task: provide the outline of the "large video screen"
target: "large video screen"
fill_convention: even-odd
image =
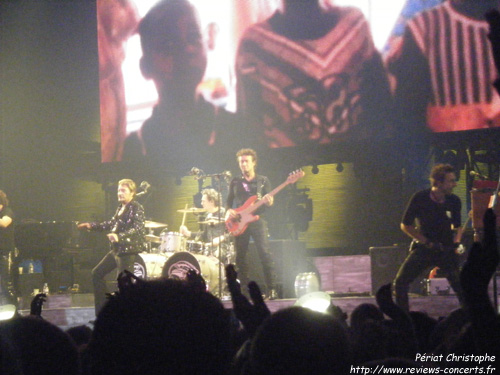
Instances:
[[[320,146],[346,142],[384,139],[419,128],[441,133],[497,127],[500,102],[492,84],[497,75],[487,35],[488,23],[464,15],[469,10],[453,6],[453,1],[427,0],[370,0],[319,1],[320,11],[305,8],[306,1],[299,10],[287,9],[280,0],[190,0],[97,0],[101,109],[102,162],[116,162],[146,158],[161,164],[177,164],[181,169],[207,157],[205,150],[233,154],[239,146],[274,149],[300,147],[313,153]]]

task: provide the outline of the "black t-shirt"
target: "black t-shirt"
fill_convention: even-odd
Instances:
[[[0,227],[0,253],[6,253],[14,249],[14,223],[12,222],[7,228]],[[8,207],[4,207],[0,212],[0,218],[7,216],[11,218],[14,222],[14,214],[12,210]]]
[[[457,228],[461,226],[461,202],[459,197],[453,194],[445,196],[445,203],[438,203],[432,200],[430,196],[431,189],[425,189],[414,194],[409,203],[403,216],[402,223],[406,225],[413,225],[415,220],[418,219],[421,233],[433,242],[438,242],[446,246],[453,246],[453,234],[452,227]]]
[[[271,191],[271,185],[269,180],[266,176],[256,175],[254,179],[248,182],[243,176],[233,178],[230,184],[228,197],[227,200],[227,208],[237,208],[243,205],[246,201],[246,200],[252,196],[257,195],[259,199]],[[254,214],[261,215],[264,213],[266,205],[262,205]]]

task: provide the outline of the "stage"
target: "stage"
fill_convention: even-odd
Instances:
[[[49,295],[42,311],[42,317],[46,320],[56,325],[62,329],[66,329],[78,325],[86,324],[95,319],[94,308],[94,300],[93,295],[89,293],[83,294],[63,294]],[[451,295],[446,296],[420,296],[410,295],[410,305],[412,310],[425,312],[435,318],[446,316],[452,311],[458,307],[458,302],[455,296]],[[371,303],[376,304],[374,296],[338,296],[332,295],[332,303],[340,308],[349,315],[355,307],[363,303]],[[294,305],[297,299],[280,299],[282,300],[267,301],[266,303],[271,312],[273,312]],[[20,314],[25,315],[29,314],[29,299],[21,301]],[[232,309],[232,301],[223,301],[225,308]]]
[[[365,303],[376,304],[374,293],[379,287],[392,281],[407,251],[405,247],[390,246],[392,247],[370,248],[370,255],[332,256],[308,258],[306,263],[312,264],[316,274],[320,280],[319,289],[327,293],[331,296],[333,304],[339,307],[350,316],[351,312],[359,305]],[[43,318],[64,329],[82,324],[86,324],[95,319],[94,308],[94,298],[92,293],[64,293],[49,294],[42,312]],[[409,297],[411,311],[423,311],[433,318],[446,317],[450,312],[459,307],[458,301],[445,279],[436,278],[431,280],[419,278],[411,285]],[[294,283],[296,272],[295,268],[297,258],[287,256],[282,258],[288,263],[283,264],[281,272],[282,288],[282,295],[286,298],[265,302],[272,312],[294,305],[297,299],[289,297],[295,294]],[[32,297],[22,297],[19,308],[22,315],[29,314],[29,307]],[[228,309],[232,309],[232,302],[224,299],[223,304]],[[490,295],[493,302],[493,281],[490,285]]]

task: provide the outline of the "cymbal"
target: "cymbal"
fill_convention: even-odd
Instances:
[[[166,227],[169,225],[162,223],[150,221],[145,221],[145,228],[159,228]]]
[[[145,235],[146,241],[156,243],[161,243],[161,237],[150,234],[146,234],[148,235]]]
[[[222,219],[218,220],[219,219],[211,219],[209,220],[198,222],[198,224],[215,224],[222,223],[226,220]]]
[[[182,213],[203,213],[207,211],[208,210],[201,208],[194,207],[190,208],[177,210],[177,212]]]

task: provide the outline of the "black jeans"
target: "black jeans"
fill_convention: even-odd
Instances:
[[[95,314],[97,315],[105,303],[107,290],[105,276],[114,270],[117,269],[116,275],[125,270],[127,270],[133,273],[134,271],[134,265],[136,254],[118,255],[114,250],[110,250],[92,270],[92,278],[94,290],[95,310]]]
[[[454,290],[461,305],[463,305],[463,294],[459,276],[459,259],[453,249],[438,250],[426,248],[425,246],[417,245],[412,249],[400,268],[394,281],[394,287],[396,298],[396,303],[404,309],[409,310],[409,303],[408,298],[409,284],[424,271],[434,266],[438,266],[449,282],[450,286]]]
[[[235,237],[236,264],[240,281],[242,286],[242,291],[246,291],[246,287],[249,281],[248,256],[247,258],[250,237],[252,237],[262,265],[263,273],[268,292],[275,287],[275,273],[273,261],[270,253],[270,249],[268,237],[268,230],[266,220],[260,219],[257,221],[249,224],[245,232],[240,235]]]

